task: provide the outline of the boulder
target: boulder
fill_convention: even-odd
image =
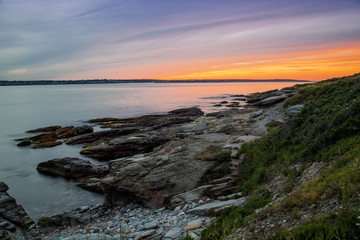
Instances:
[[[37,167],[37,171],[46,175],[59,176],[66,178],[74,179],[82,177],[97,176],[103,176],[107,174],[108,170],[108,165],[97,165],[93,164],[89,161],[76,158],[58,158],[40,163]]]

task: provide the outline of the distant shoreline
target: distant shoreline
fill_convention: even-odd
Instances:
[[[93,80],[9,80],[0,80],[0,86],[17,86],[40,85],[62,85],[85,84],[114,84],[137,83],[224,83],[245,82],[313,82],[309,80],[280,79],[214,79],[192,80],[167,80],[145,79],[127,79],[123,80],[103,79],[95,79]]]

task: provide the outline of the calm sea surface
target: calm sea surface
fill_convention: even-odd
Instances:
[[[71,181],[67,181],[61,178],[49,177],[37,173],[36,169],[37,163],[60,157],[74,157],[87,158],[79,154],[81,146],[68,146],[64,144],[54,148],[40,149],[23,148],[17,147],[14,139],[26,136],[25,131],[36,128],[54,125],[68,126],[73,125],[83,125],[85,121],[92,118],[111,117],[130,117],[153,113],[161,113],[178,108],[185,107],[198,106],[206,112],[219,111],[213,104],[230,97],[231,94],[243,94],[263,91],[291,86],[296,83],[202,83],[182,84],[174,83],[148,84],[71,85],[45,86],[26,86],[0,87],[0,180],[8,184],[10,188],[9,193],[16,198],[17,202],[22,205],[31,217],[35,220],[41,216],[53,214],[78,207],[94,205],[103,202],[104,198],[100,195],[91,193],[74,186]]]

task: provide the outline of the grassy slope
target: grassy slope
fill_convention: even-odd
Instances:
[[[287,101],[286,106],[305,103],[301,112],[281,126],[273,129],[266,135],[258,141],[243,145],[238,155],[245,161],[239,172],[238,182],[240,191],[251,196],[255,199],[259,198],[258,192],[262,192],[260,204],[253,206],[247,206],[239,210],[226,212],[215,221],[202,235],[202,239],[223,239],[235,229],[245,225],[251,218],[254,223],[257,218],[265,218],[259,214],[246,218],[247,215],[251,215],[254,210],[268,202],[268,194],[264,193],[264,184],[282,174],[286,179],[285,199],[265,210],[267,214],[271,213],[296,219],[297,212],[301,213],[308,210],[310,206],[316,205],[325,208],[330,199],[337,199],[341,205],[339,209],[332,213],[320,213],[320,207],[312,210],[317,218],[300,226],[293,226],[289,229],[279,230],[274,239],[353,239],[360,234],[359,222],[360,166],[360,73],[347,77],[332,79],[309,85],[300,86],[300,94]],[[313,162],[325,162],[326,168],[320,172],[320,176],[305,183],[301,187],[296,186],[298,178]]]

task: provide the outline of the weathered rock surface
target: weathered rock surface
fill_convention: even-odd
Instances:
[[[288,97],[285,95],[281,95],[279,96],[275,96],[266,98],[260,101],[255,103],[256,106],[269,106],[274,105],[274,104],[285,100]]]
[[[209,197],[216,198],[224,194],[231,194],[235,184],[232,178],[225,178],[212,182],[208,181],[206,176],[215,165],[215,157],[223,151],[231,151],[234,156],[242,143],[253,140],[267,132],[266,123],[275,120],[281,120],[283,116],[283,108],[279,104],[263,109],[260,117],[250,121],[250,115],[255,112],[260,111],[256,108],[249,108],[242,110],[237,109],[220,112],[213,116],[207,116],[199,118],[187,124],[168,126],[156,131],[148,129],[159,124],[147,123],[146,132],[142,132],[138,125],[140,120],[131,121],[132,127],[125,123],[122,128],[107,130],[73,137],[68,140],[78,143],[84,141],[95,141],[82,150],[82,154],[101,160],[113,160],[108,163],[108,173],[93,171],[93,166],[88,162],[79,166],[91,169],[85,171],[77,170],[77,165],[69,165],[65,162],[55,166],[49,165],[47,168],[48,174],[54,174],[74,179],[77,185],[91,191],[103,193],[111,204],[126,201],[134,201],[150,207],[169,205],[173,207],[186,205],[196,201],[204,200]],[[184,110],[183,110],[168,115],[178,114],[180,117]],[[193,109],[195,115],[203,113],[198,110]],[[154,118],[152,115],[146,118]]]
[[[40,173],[55,176],[60,176],[65,178],[69,178],[73,179],[82,177],[97,176],[97,177],[106,175],[108,172],[108,165],[97,165],[93,164],[89,161],[76,158],[59,158],[51,160],[38,164],[37,169]]]
[[[186,205],[184,204],[189,204],[193,202],[197,202],[204,197],[204,193],[210,188],[214,186],[212,185],[204,185],[186,192],[178,194],[172,197],[170,201],[170,206],[174,207],[181,206]]]
[[[171,134],[164,134],[165,129],[176,126],[174,125],[182,124],[194,121],[198,117],[203,115],[203,112],[198,108],[192,107],[194,108],[185,108],[175,110],[163,115],[149,115],[133,119],[110,119],[110,122],[102,123],[105,124],[112,125],[112,127],[116,129],[90,134],[86,134],[80,137],[75,137],[70,139],[65,143],[70,144],[74,144],[88,142],[92,142],[88,147],[81,151],[81,154],[100,160],[112,160],[118,158],[130,156],[137,154],[150,152],[155,148],[169,141],[174,136]],[[200,130],[206,128],[206,122],[204,126],[196,126]],[[113,124],[119,124],[117,127]],[[137,134],[129,135],[132,133],[136,133]],[[192,131],[191,126],[189,131]]]
[[[174,141],[166,144],[154,154],[152,154],[142,157],[130,157],[125,159],[109,162],[110,172],[101,182],[106,190],[109,201],[113,202],[125,196],[131,196],[136,199],[149,206],[160,206],[164,204],[166,199],[172,196],[195,188],[203,175],[214,163],[210,161],[217,154],[223,143],[210,142],[198,138],[195,142],[191,137]]]
[[[207,204],[201,205],[195,208],[189,210],[188,213],[202,216],[206,216],[212,214],[218,214],[226,208],[227,208],[231,206],[241,207],[244,206],[245,202],[245,197],[238,199],[233,199],[225,201],[215,201]]]
[[[66,143],[71,145],[75,144],[88,143],[94,142],[99,140],[104,139],[121,136],[130,134],[135,133],[139,131],[139,128],[132,127],[128,127],[128,128],[117,129],[105,130],[92,133],[89,133],[77,136],[72,137],[67,140]]]
[[[8,187],[4,182],[0,182],[0,235],[1,239],[25,239],[23,234],[23,230],[27,229],[31,225],[34,223],[26,213],[22,206],[17,204],[15,199],[7,193]]]
[[[289,117],[293,117],[294,116],[302,110],[303,106],[303,104],[299,104],[291,106],[286,109],[286,113]]]
[[[102,161],[106,161],[124,157],[131,156],[137,154],[151,152],[154,148],[159,146],[169,141],[171,139],[165,135],[157,134],[159,135],[149,136],[134,137],[124,138],[116,138],[111,140],[107,143],[102,143],[94,146],[90,146],[82,150],[80,153],[89,157]]]
[[[164,238],[177,239],[179,236],[180,238],[181,233],[181,229],[179,228],[176,228],[172,229],[165,234]]]

